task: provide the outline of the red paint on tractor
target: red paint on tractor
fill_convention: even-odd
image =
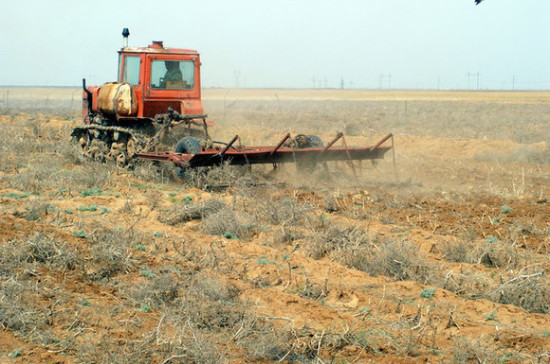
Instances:
[[[160,113],[166,113],[169,107],[181,114],[203,115],[203,108],[201,99],[200,56],[198,52],[194,50],[175,48],[164,48],[161,42],[154,42],[149,47],[124,47],[119,52],[119,66],[117,83],[130,85],[137,99],[138,109],[136,114],[131,116],[138,118],[151,118]],[[98,103],[99,86],[90,86],[83,93],[83,116],[89,115],[88,102],[88,91],[92,96],[91,112],[101,113]],[[167,68],[170,62],[175,62],[184,70],[179,73],[177,80],[168,80],[165,76],[169,72]]]

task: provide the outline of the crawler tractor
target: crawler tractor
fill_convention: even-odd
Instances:
[[[352,160],[381,159],[390,148],[381,145],[393,136],[388,134],[372,147],[347,147],[341,133],[325,145],[316,135],[300,134],[293,138],[287,133],[276,146],[242,146],[238,135],[227,143],[213,142],[208,133],[208,126],[214,125],[203,112],[201,100],[200,73],[201,62],[198,51],[175,48],[165,48],[161,42],[154,42],[147,47],[128,47],[129,32],[127,28],[123,29],[124,46],[119,52],[118,82],[107,83],[101,86],[88,87],[83,79],[83,123],[75,127],[72,134],[74,144],[79,154],[86,158],[98,161],[114,160],[121,167],[138,158],[159,161],[171,161],[184,172],[188,168],[212,166],[223,163],[243,165],[262,164],[273,164],[275,168],[279,163],[294,162],[300,165],[330,160],[347,160],[353,168]],[[340,138],[343,142],[343,147],[333,146]]]
[[[200,70],[201,63],[199,53],[194,50],[164,47],[162,42],[155,41],[147,47],[128,47],[128,38],[129,32],[127,28],[123,29],[124,46],[119,52],[118,82],[107,83],[101,86],[88,87],[83,79],[83,124],[75,127],[72,133],[75,146],[82,156],[99,161],[110,159],[114,160],[120,165],[126,165],[138,152],[154,150],[158,148],[173,148],[182,136],[203,131],[204,137],[208,137],[208,126],[212,124],[204,113],[201,101]]]

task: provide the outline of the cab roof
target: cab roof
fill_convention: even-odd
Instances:
[[[147,47],[124,47],[119,50],[119,53],[154,53],[171,54],[194,55],[200,55],[196,50],[185,49],[179,48],[167,48],[163,47],[163,43],[160,41],[153,41],[153,43]]]

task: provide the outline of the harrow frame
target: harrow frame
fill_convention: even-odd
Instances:
[[[334,143],[343,137],[343,133],[338,133],[334,139],[325,146],[314,148],[292,148],[283,145],[291,136],[289,132],[276,146],[264,146],[234,147],[235,142],[240,138],[236,134],[229,143],[222,147],[205,148],[196,153],[154,152],[137,153],[135,157],[156,161],[172,161],[177,167],[186,168],[207,167],[226,163],[233,165],[272,164],[276,167],[280,163],[299,162],[349,161],[358,160],[372,160],[383,159],[386,152],[393,149],[393,134],[389,133],[372,146],[358,147],[333,147]],[[390,138],[392,142],[392,146],[381,146]]]

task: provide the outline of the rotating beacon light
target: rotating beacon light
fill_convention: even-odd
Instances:
[[[123,47],[125,48],[128,47],[128,38],[130,34],[129,29],[127,28],[123,28],[122,34],[124,39]]]

